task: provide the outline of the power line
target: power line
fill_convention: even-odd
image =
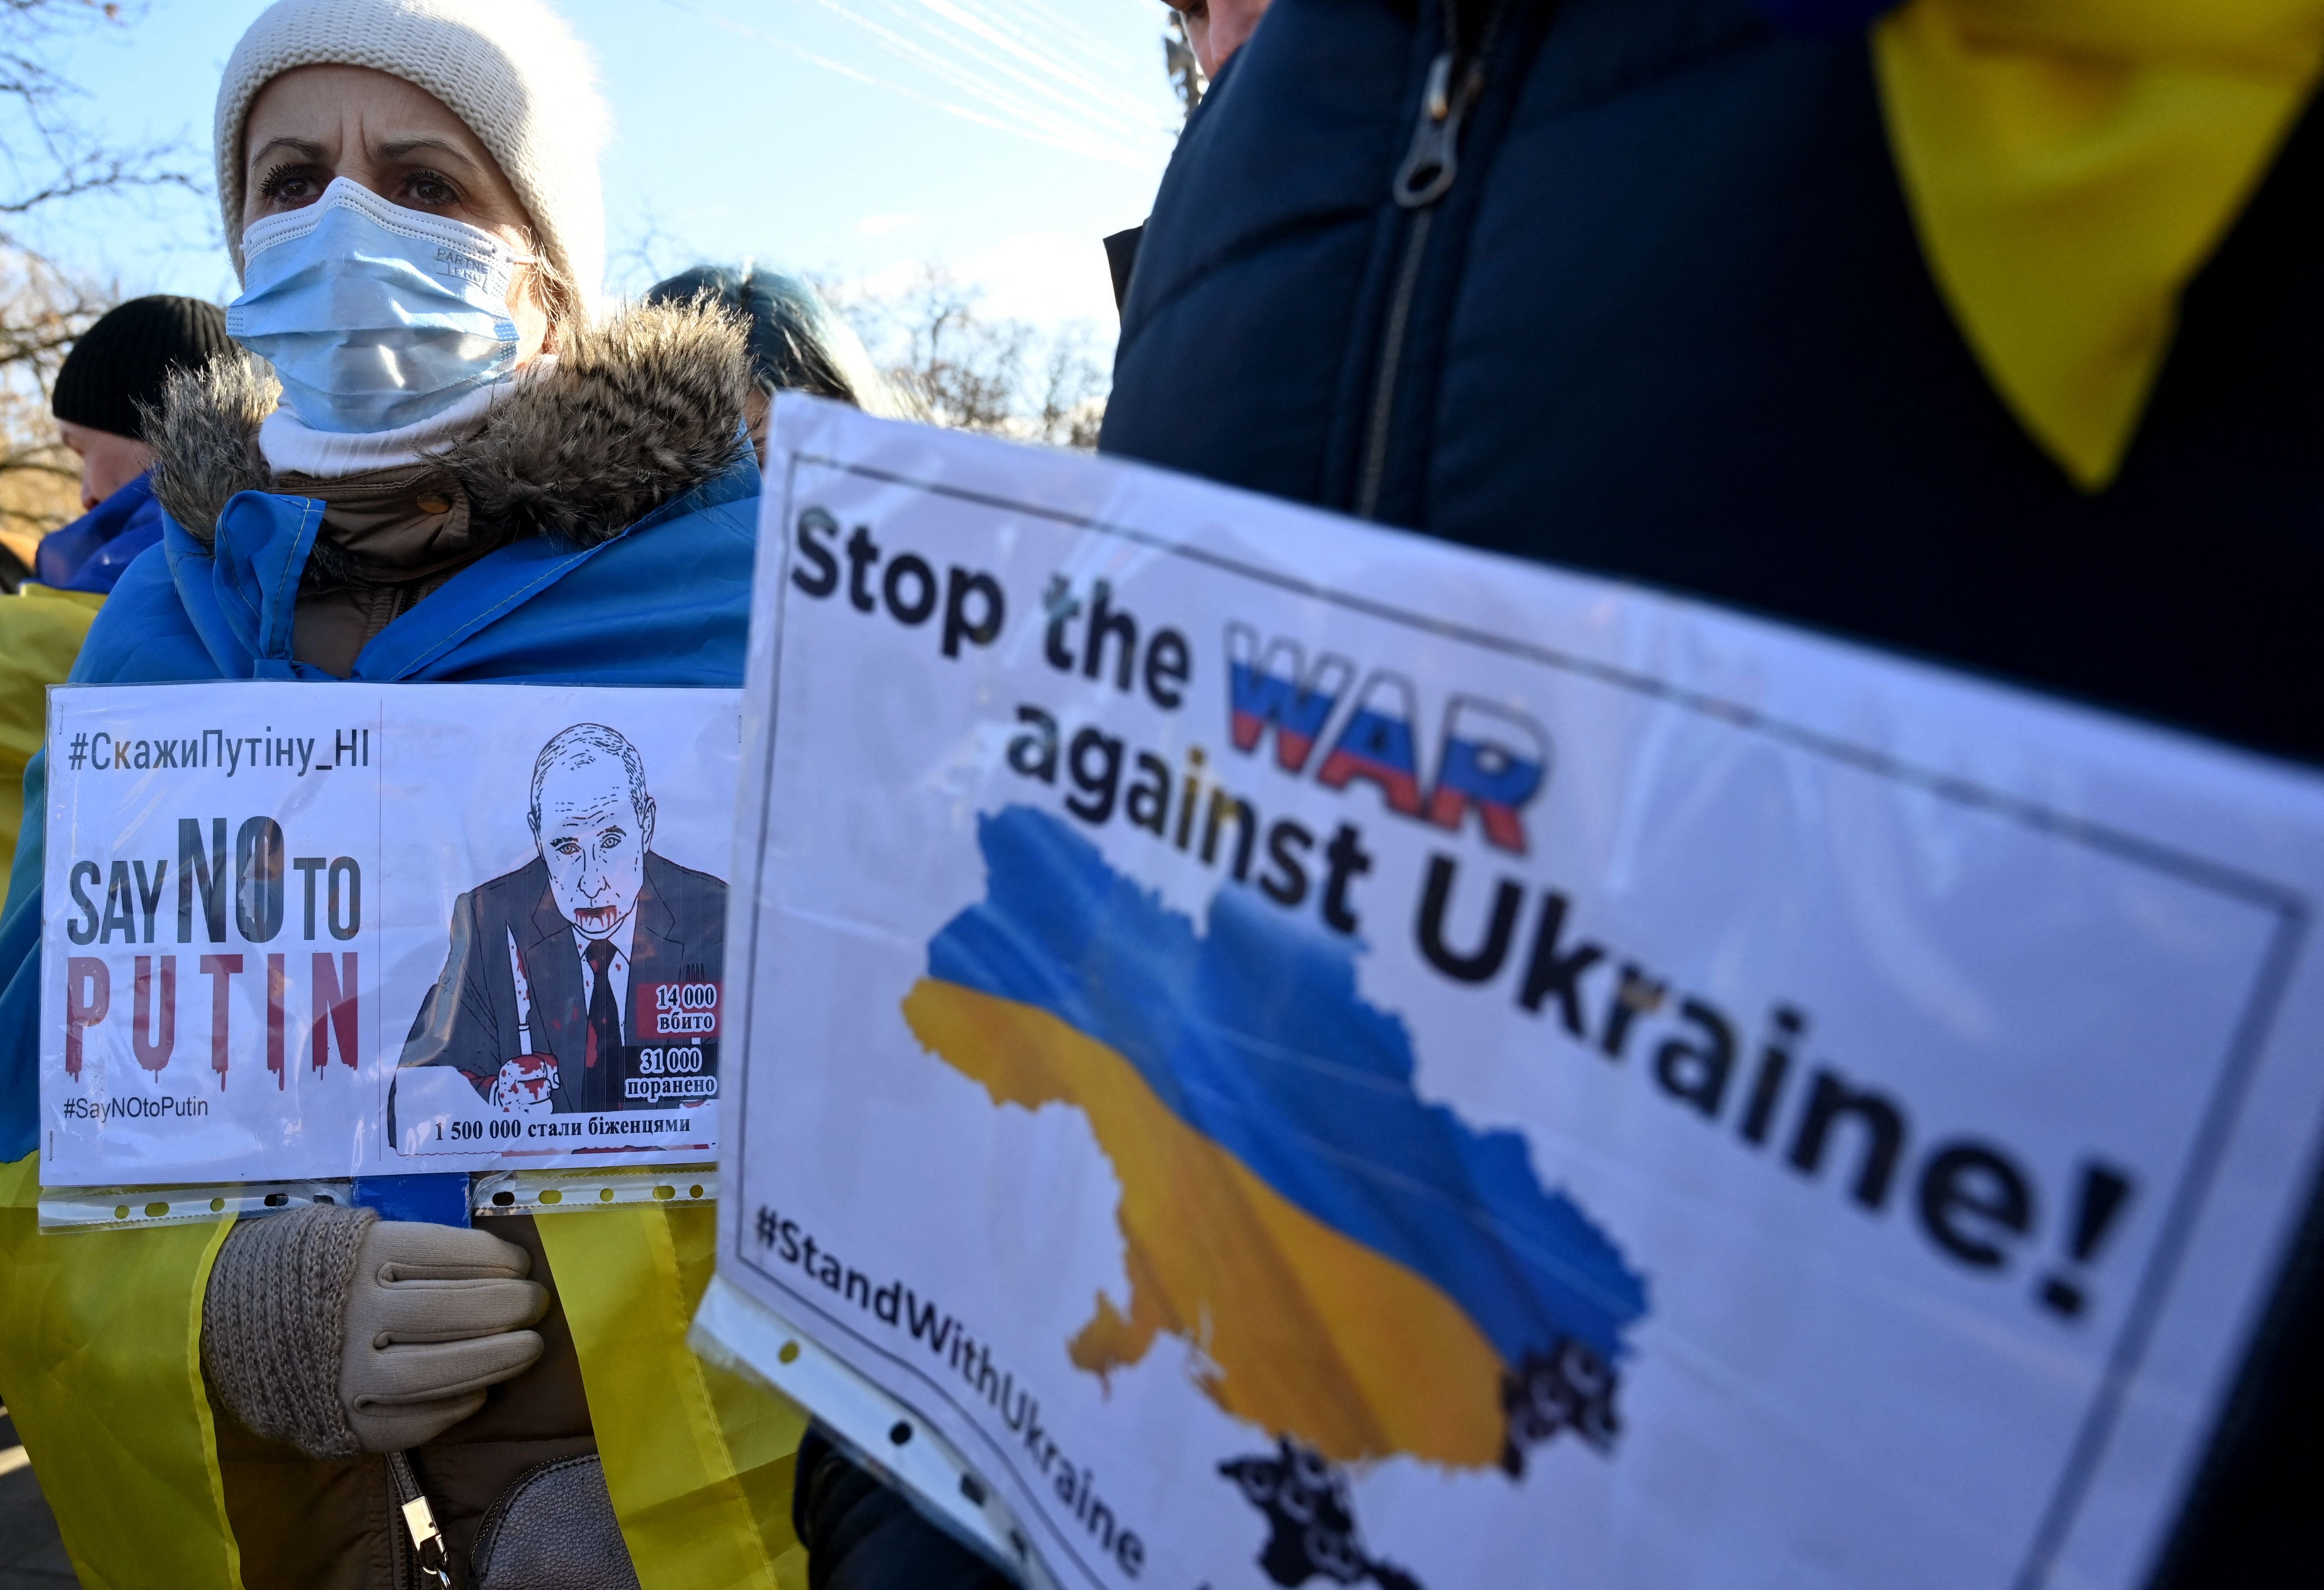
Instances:
[[[1056,149],[1147,170],[1169,146],[1169,124],[1121,85],[1120,52],[1076,24],[1059,24],[1041,0],[1019,0],[1016,15],[977,0],[873,0],[888,21],[835,0],[794,0],[828,13],[868,38],[878,52],[934,80],[934,94],[858,61],[838,59],[688,0],[668,0],[678,9],[725,32],[772,46],[811,65],[964,120]]]

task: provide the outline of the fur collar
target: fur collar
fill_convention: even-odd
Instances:
[[[597,325],[566,329],[554,366],[519,384],[479,432],[439,457],[457,478],[477,520],[501,528],[510,540],[540,534],[583,547],[612,539],[637,520],[730,468],[749,446],[739,427],[751,380],[742,324],[707,306],[634,306]],[[199,541],[210,542],[225,502],[240,491],[271,489],[274,481],[257,447],[257,426],[276,405],[280,389],[262,362],[229,354],[198,372],[174,372],[148,436],[157,454],[152,487],[165,510]]]

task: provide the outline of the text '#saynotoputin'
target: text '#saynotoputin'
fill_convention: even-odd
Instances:
[[[334,1047],[346,1069],[359,1069],[359,951],[333,947],[358,937],[363,926],[364,878],[360,862],[351,856],[296,855],[291,837],[277,819],[261,813],[234,824],[226,817],[179,819],[175,855],[76,858],[66,871],[65,938],[90,952],[66,955],[62,1012],[65,1072],[78,1080],[91,1038],[119,1043],[117,1029],[125,1027],[135,1063],[159,1081],[180,1054],[180,957],[162,945],[192,947],[186,982],[209,978],[208,1064],[222,1089],[238,1053],[262,1059],[280,1089],[286,1083],[290,1047],[301,1038],[314,1072],[326,1073]],[[235,996],[243,977],[264,979],[263,1021]],[[189,987],[189,1032],[198,1022],[202,997]],[[322,947],[300,952],[288,948],[293,942]]]
[[[130,773],[170,770],[223,771],[227,777],[271,770],[300,777],[344,768],[367,768],[372,765],[373,734],[368,727],[333,730],[327,757],[321,735],[276,734],[270,724],[261,733],[250,734],[209,728],[188,737],[117,734],[109,730],[78,731],[63,738],[66,772]]]

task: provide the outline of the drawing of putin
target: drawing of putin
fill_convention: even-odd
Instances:
[[[699,1011],[722,976],[726,884],[715,877],[678,865],[650,850],[656,810],[640,753],[621,733],[599,724],[577,724],[561,731],[542,748],[532,772],[530,818],[539,853],[530,862],[458,896],[452,911],[449,952],[441,976],[421,1002],[400,1064],[455,1066],[495,1106],[529,1114],[666,1107],[715,1093],[715,1016],[673,1015],[683,1007]],[[680,1055],[685,1079],[673,1081],[669,1057]]]

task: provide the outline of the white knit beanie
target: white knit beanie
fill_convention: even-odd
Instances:
[[[538,0],[279,0],[252,23],[227,62],[216,108],[217,177],[226,235],[238,276],[243,269],[244,129],[252,102],[269,80],[296,67],[324,64],[355,65],[390,73],[430,93],[460,117],[493,155],[533,222],[543,254],[590,301],[600,290],[604,261],[604,222],[598,160],[607,124],[591,58],[562,18]]]

